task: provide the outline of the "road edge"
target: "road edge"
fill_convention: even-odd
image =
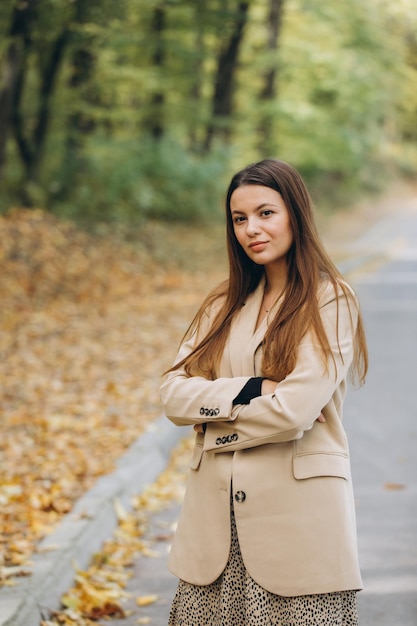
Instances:
[[[75,504],[71,512],[65,516],[55,530],[38,544],[37,553],[32,557],[30,569],[31,575],[26,578],[16,579],[16,585],[12,587],[3,587],[0,591],[0,626],[39,626],[40,620],[51,610],[57,610],[60,606],[61,597],[73,583],[75,572],[74,565],[81,569],[86,568],[95,552],[99,551],[104,541],[111,536],[117,525],[114,501],[118,500],[127,511],[131,508],[131,498],[139,494],[150,484],[154,482],[166,467],[172,451],[179,442],[189,433],[189,428],[180,428],[172,424],[165,416],[161,416],[137,439],[119,460],[114,471],[99,478],[91,489],[84,494]]]

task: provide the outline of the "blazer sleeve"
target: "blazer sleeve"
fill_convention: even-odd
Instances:
[[[278,443],[301,438],[304,432],[311,429],[322,409],[328,404],[339,385],[346,378],[353,356],[353,341],[357,320],[358,305],[353,293],[346,297],[341,293],[337,298],[332,286],[327,286],[320,303],[320,312],[329,342],[333,359],[329,358],[328,367],[326,372],[318,344],[309,332],[300,344],[295,368],[283,381],[278,384],[274,393],[253,398],[248,405],[238,405],[232,412],[232,423],[219,422],[215,424],[208,423],[204,439],[204,451],[212,450],[218,452],[245,449],[269,443]]]
[[[233,401],[251,377],[220,377],[214,380],[209,380],[201,376],[189,376],[184,370],[180,369],[169,372],[166,376],[160,388],[160,397],[167,417],[176,425],[190,425],[212,421],[228,421],[232,419]],[[178,353],[175,363],[180,361],[191,352],[195,342],[193,337],[182,345]]]

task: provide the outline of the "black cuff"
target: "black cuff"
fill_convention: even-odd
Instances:
[[[264,379],[263,377],[251,377],[248,381],[244,386],[239,393],[234,399],[232,403],[233,406],[240,404],[249,404],[252,399],[261,395],[261,386]]]

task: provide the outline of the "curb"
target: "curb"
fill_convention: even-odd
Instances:
[[[92,488],[77,501],[72,511],[64,518],[55,531],[42,540],[38,546],[39,552],[32,557],[31,577],[20,579],[15,587],[5,587],[0,590],[0,626],[39,626],[42,614],[48,610],[58,610],[62,596],[72,584],[74,577],[74,563],[83,570],[87,567],[94,553],[98,551],[105,540],[110,537],[117,525],[117,520],[114,508],[114,500],[118,499],[128,511],[130,507],[130,499],[141,492],[150,484],[155,481],[166,466],[172,450],[189,432],[188,428],[178,428],[163,416],[150,425],[143,435],[139,437],[117,463],[115,471],[99,478]]]

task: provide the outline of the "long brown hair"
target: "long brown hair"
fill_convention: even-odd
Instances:
[[[352,292],[327,254],[320,240],[314,220],[311,198],[299,173],[287,163],[273,159],[267,159],[247,166],[233,177],[228,189],[226,199],[227,244],[229,263],[229,279],[212,291],[204,301],[186,333],[186,338],[199,331],[202,323],[213,304],[217,304],[217,312],[207,333],[197,343],[191,354],[175,365],[172,369],[184,368],[189,375],[198,372],[210,379],[216,379],[222,353],[230,331],[231,323],[248,296],[255,290],[264,275],[264,268],[250,260],[235,237],[230,205],[231,197],[237,187],[248,185],[259,185],[268,187],[280,193],[289,213],[293,235],[293,242],[287,256],[288,276],[283,302],[274,318],[270,323],[264,339],[262,372],[265,377],[280,381],[292,371],[296,362],[297,347],[308,330],[313,331],[318,341],[326,370],[332,356],[329,343],[320,315],[317,295],[321,278],[324,274],[333,285],[337,298],[345,297],[349,304],[352,300]],[[351,379],[363,384],[368,364],[367,348],[361,315],[359,311],[354,342],[354,358],[350,369]]]

